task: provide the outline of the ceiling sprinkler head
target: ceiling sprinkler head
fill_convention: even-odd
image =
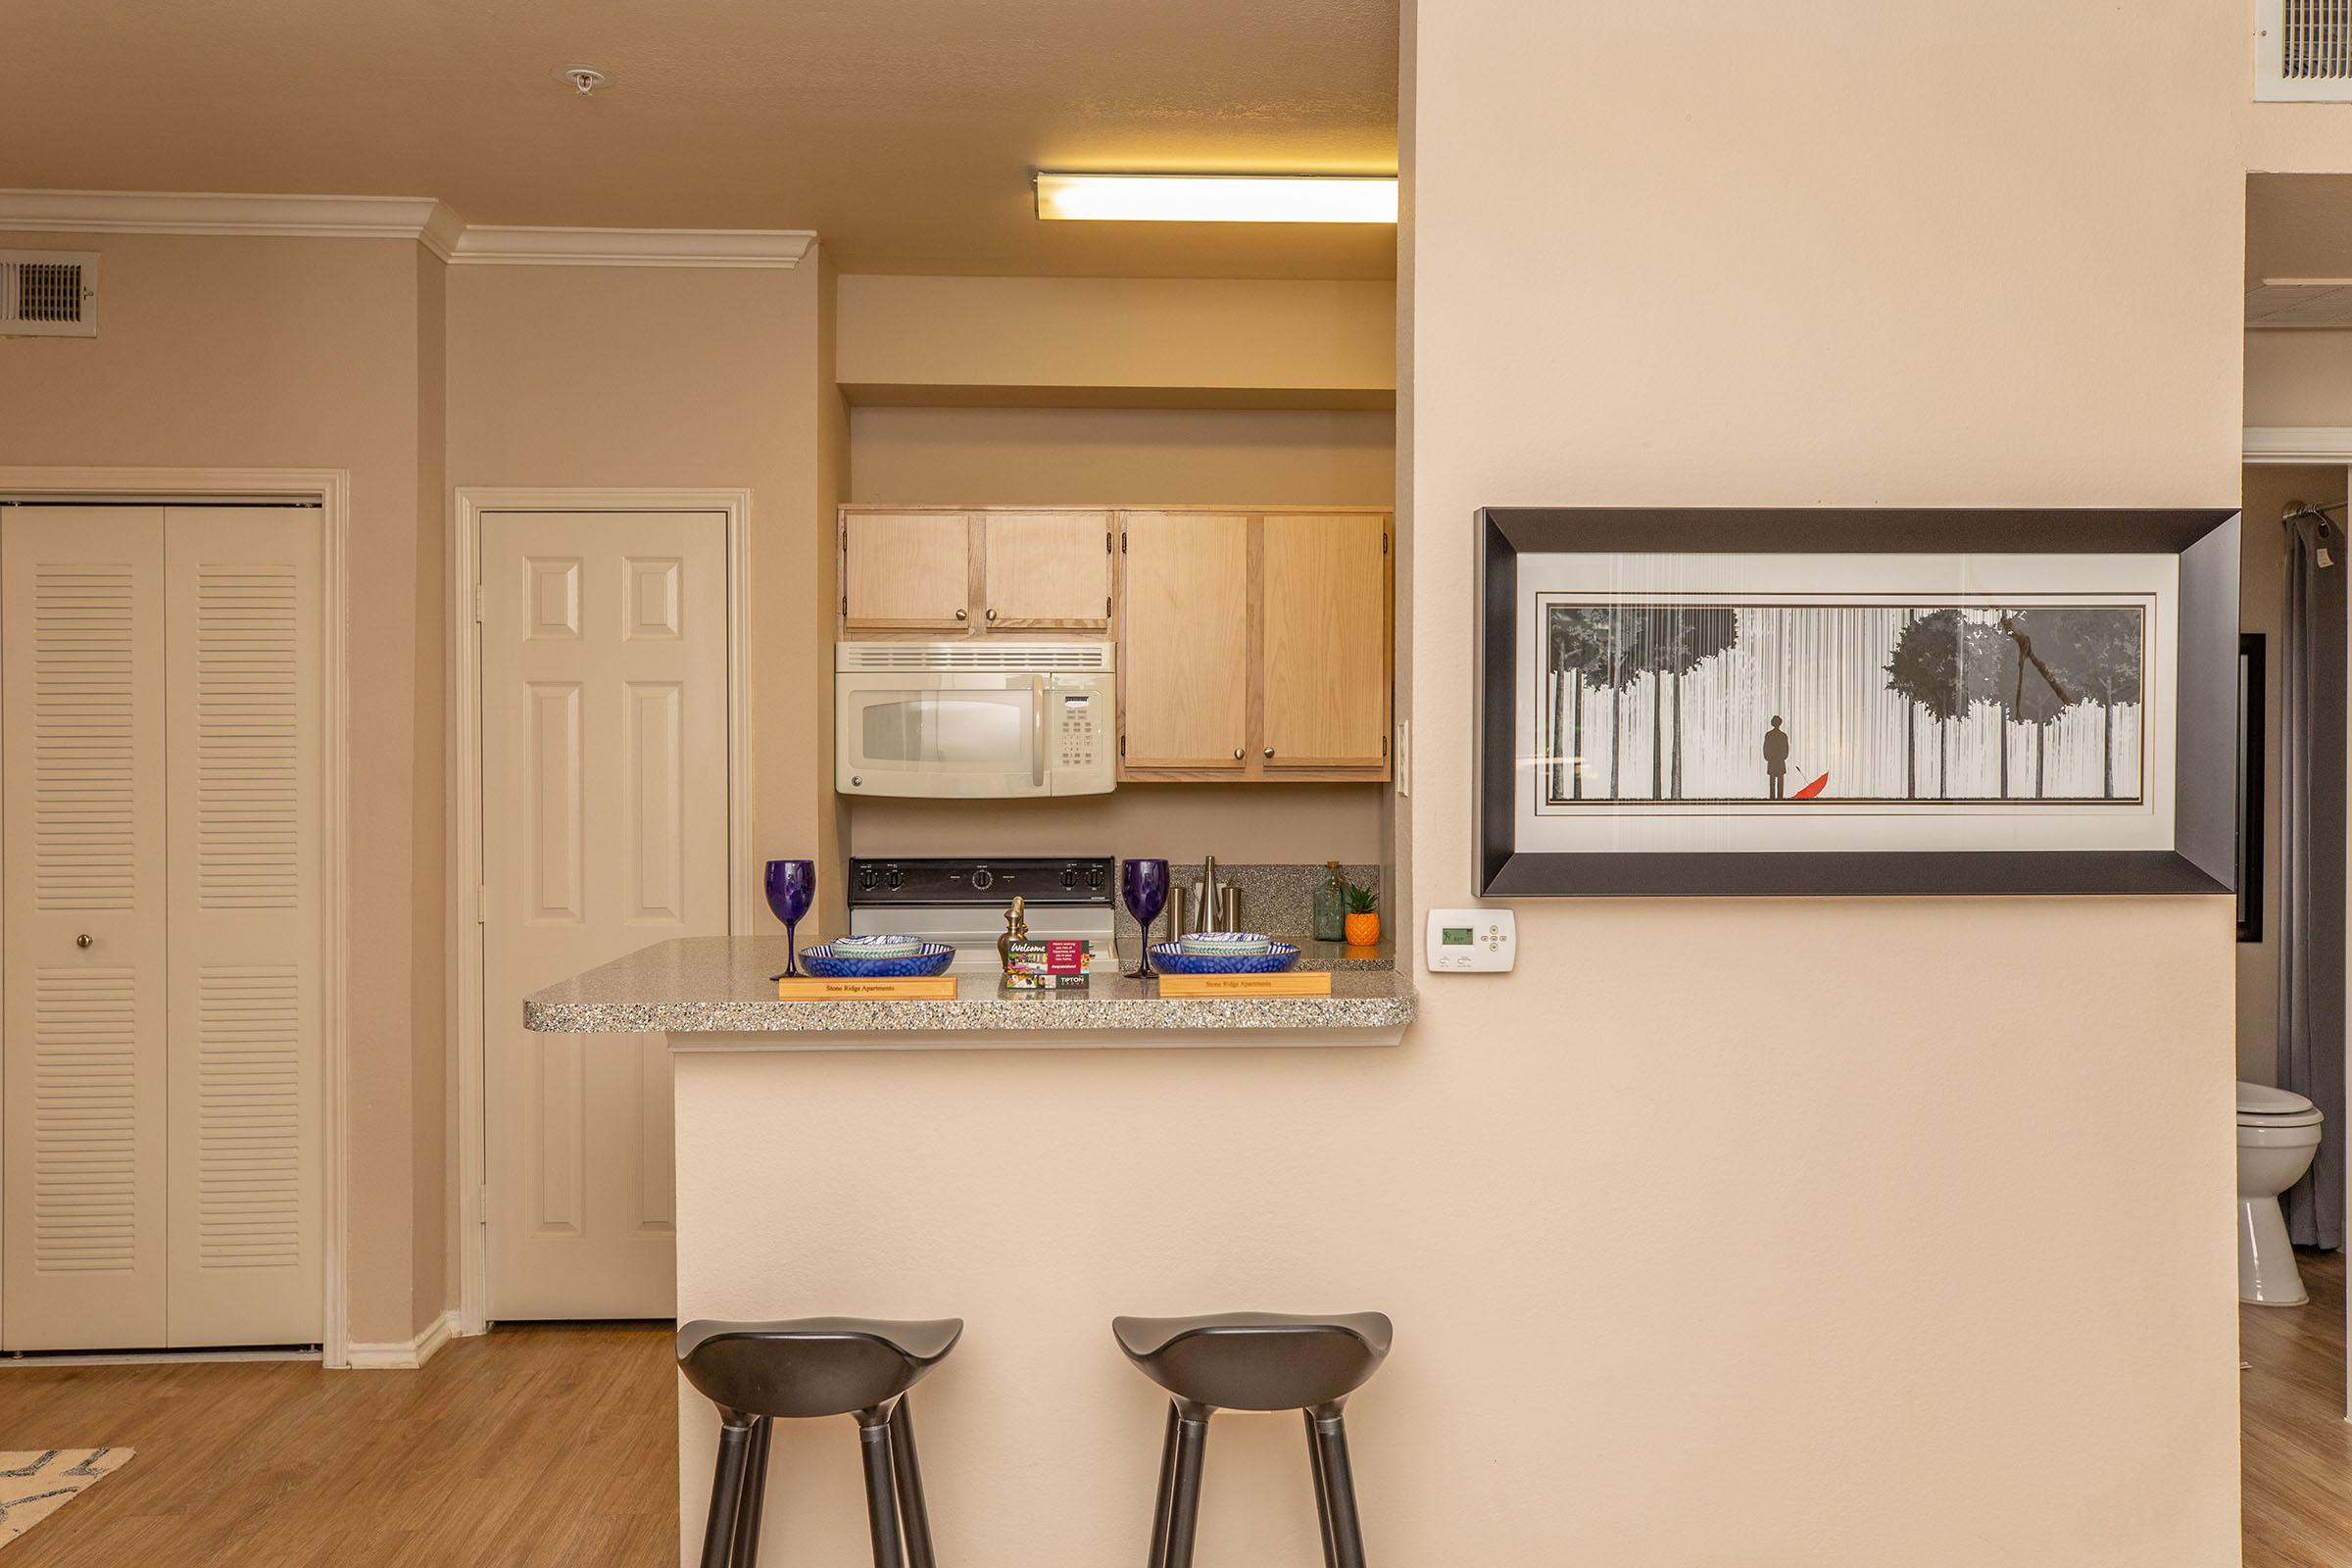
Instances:
[[[580,96],[589,96],[598,88],[608,84],[611,79],[606,73],[584,66],[568,66],[558,69],[555,74],[559,79],[568,82]]]

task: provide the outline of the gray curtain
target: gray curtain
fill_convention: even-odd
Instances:
[[[2279,955],[2279,1083],[2310,1099],[2327,1117],[2321,1148],[2310,1173],[2283,1197],[2289,1232],[2295,1244],[2339,1250],[2345,1242],[2345,1015],[2346,615],[2344,537],[2341,531],[2309,514],[2288,520],[2281,646],[2280,741],[2281,806]],[[2323,543],[2333,564],[2320,564]]]

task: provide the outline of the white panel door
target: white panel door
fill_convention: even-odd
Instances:
[[[322,1337],[321,1206],[321,553],[318,514],[291,508],[172,508],[165,524],[169,809],[169,1345],[317,1344]]]
[[[482,528],[481,693],[486,1200],[489,1232],[488,1316],[498,1319],[673,1316],[675,1271],[670,1070],[662,1036],[535,1035],[521,1029],[521,1000],[533,991],[660,940],[727,932],[727,775],[725,542],[723,514],[487,514]]]
[[[11,508],[0,521],[0,682],[6,728],[0,789],[5,954],[0,969],[0,1348],[32,1349],[161,1347],[167,1343],[167,996],[164,514],[160,508]]]

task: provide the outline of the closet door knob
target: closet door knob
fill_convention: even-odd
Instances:
[[[94,939],[89,933],[80,933],[75,939],[75,945],[78,949],[87,950],[93,946]]]

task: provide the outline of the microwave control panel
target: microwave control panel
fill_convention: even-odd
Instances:
[[[1108,743],[1103,716],[1109,706],[1100,694],[1092,692],[1055,691],[1051,698],[1056,709],[1054,716],[1055,736],[1054,766],[1062,768],[1094,767],[1108,758]]]

